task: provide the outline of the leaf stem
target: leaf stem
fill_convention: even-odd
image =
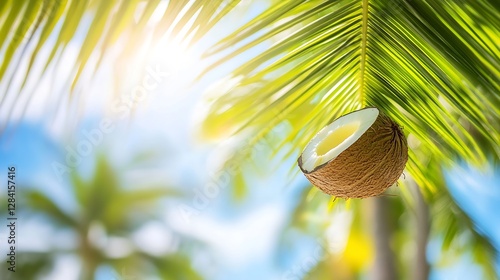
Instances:
[[[366,54],[368,23],[368,12],[369,0],[362,0],[362,16],[361,47],[360,69],[359,86],[359,100],[361,109],[365,105],[364,90],[365,67],[366,61]]]

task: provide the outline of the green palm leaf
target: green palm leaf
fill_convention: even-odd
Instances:
[[[240,0],[189,1],[185,0],[169,1],[165,9],[166,1],[121,0],[105,1],[83,0],[39,0],[17,1],[7,0],[0,3],[0,59],[0,80],[7,81],[4,92],[0,93],[0,108],[20,106],[24,109],[28,105],[20,101],[30,78],[34,81],[35,90],[50,66],[58,67],[68,45],[73,42],[79,45],[78,54],[67,82],[70,87],[63,90],[74,92],[84,72],[95,73],[111,46],[115,46],[119,39],[123,40],[117,51],[116,60],[122,60],[137,52],[148,41],[147,36],[152,37],[154,41],[165,35],[170,34],[178,39],[193,43],[197,41],[213,27],[218,21],[238,4]],[[161,14],[159,21],[151,28],[145,28],[155,11]],[[36,62],[43,66],[42,76],[32,77],[39,74],[32,69]],[[15,76],[21,76],[23,80],[18,88],[11,88]],[[49,50],[49,56],[41,56],[41,51],[46,46]],[[24,57],[29,57],[28,65],[24,68],[21,62]],[[14,95],[12,104],[4,104],[9,95]],[[90,59],[92,55],[98,56],[97,63]]]
[[[485,163],[486,154],[500,155],[497,144],[500,140],[498,131],[500,100],[496,93],[500,88],[499,70],[500,66],[498,39],[500,35],[497,28],[498,18],[487,24],[489,28],[474,28],[476,18],[462,18],[461,24],[449,23],[459,14],[476,15],[487,9],[489,14],[500,10],[487,2],[473,5],[444,3],[394,1],[389,5],[365,1],[323,1],[303,2],[289,1],[277,3],[215,46],[208,54],[218,53],[251,37],[254,38],[214,64],[209,70],[249,49],[274,38],[280,33],[291,32],[288,36],[276,42],[263,52],[234,70],[233,76],[245,75],[240,87],[265,79],[265,83],[258,89],[236,98],[229,93],[213,104],[212,112],[216,112],[230,100],[233,107],[225,113],[232,116],[231,121],[242,128],[252,126],[262,129],[265,124],[281,121],[298,112],[303,117],[293,122],[294,130],[284,142],[295,138],[297,147],[303,147],[311,136],[334,118],[360,107],[377,106],[406,128],[406,132],[413,135],[445,163],[458,156],[474,163]],[[470,126],[478,133],[477,137],[472,137]],[[416,157],[412,156],[410,165],[415,166]],[[474,91],[470,84],[482,88]],[[477,139],[487,139],[479,145]],[[256,105],[248,111],[248,104]],[[418,182],[425,186],[429,182]],[[266,29],[269,24],[275,27]]]
[[[30,205],[30,209],[34,212],[42,213],[43,214],[50,218],[56,223],[62,226],[67,227],[77,226],[78,222],[77,220],[64,210],[45,194],[43,192],[36,190],[30,190],[25,192],[24,196],[28,205]]]

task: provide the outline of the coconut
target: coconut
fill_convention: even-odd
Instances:
[[[407,141],[399,125],[376,109],[371,107],[349,113],[337,119],[318,132],[308,144],[298,159],[298,164],[300,168],[310,182],[324,192],[330,195],[342,198],[363,198],[379,195],[396,182],[404,170],[408,157]]]

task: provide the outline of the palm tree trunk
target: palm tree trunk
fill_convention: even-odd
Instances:
[[[88,231],[87,229],[83,231],[82,237],[80,241],[81,250],[82,264],[82,269],[80,277],[81,280],[94,280],[95,272],[97,268],[98,264],[95,254],[95,250],[89,242],[87,236]]]
[[[430,229],[430,219],[429,210],[418,185],[412,183],[414,191],[416,206],[416,222],[417,234],[416,238],[417,246],[416,258],[415,258],[413,278],[415,280],[427,280],[429,275],[430,267],[426,255],[427,250],[426,250],[429,237]]]
[[[376,252],[375,255],[375,260],[373,268],[373,272],[370,276],[371,280],[397,280],[397,273],[394,254],[391,247],[392,229],[390,218],[390,201],[385,197],[377,197],[372,200],[373,204],[373,223],[375,247]]]

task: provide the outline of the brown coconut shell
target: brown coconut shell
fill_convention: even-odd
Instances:
[[[408,157],[408,151],[407,140],[404,135],[401,128],[393,120],[379,112],[377,119],[369,129],[355,142],[335,158],[317,167],[311,172],[302,169],[302,154],[298,160],[298,164],[302,171],[310,182],[324,192],[335,197],[346,198],[365,198],[379,195],[396,182],[401,175],[405,167]]]

